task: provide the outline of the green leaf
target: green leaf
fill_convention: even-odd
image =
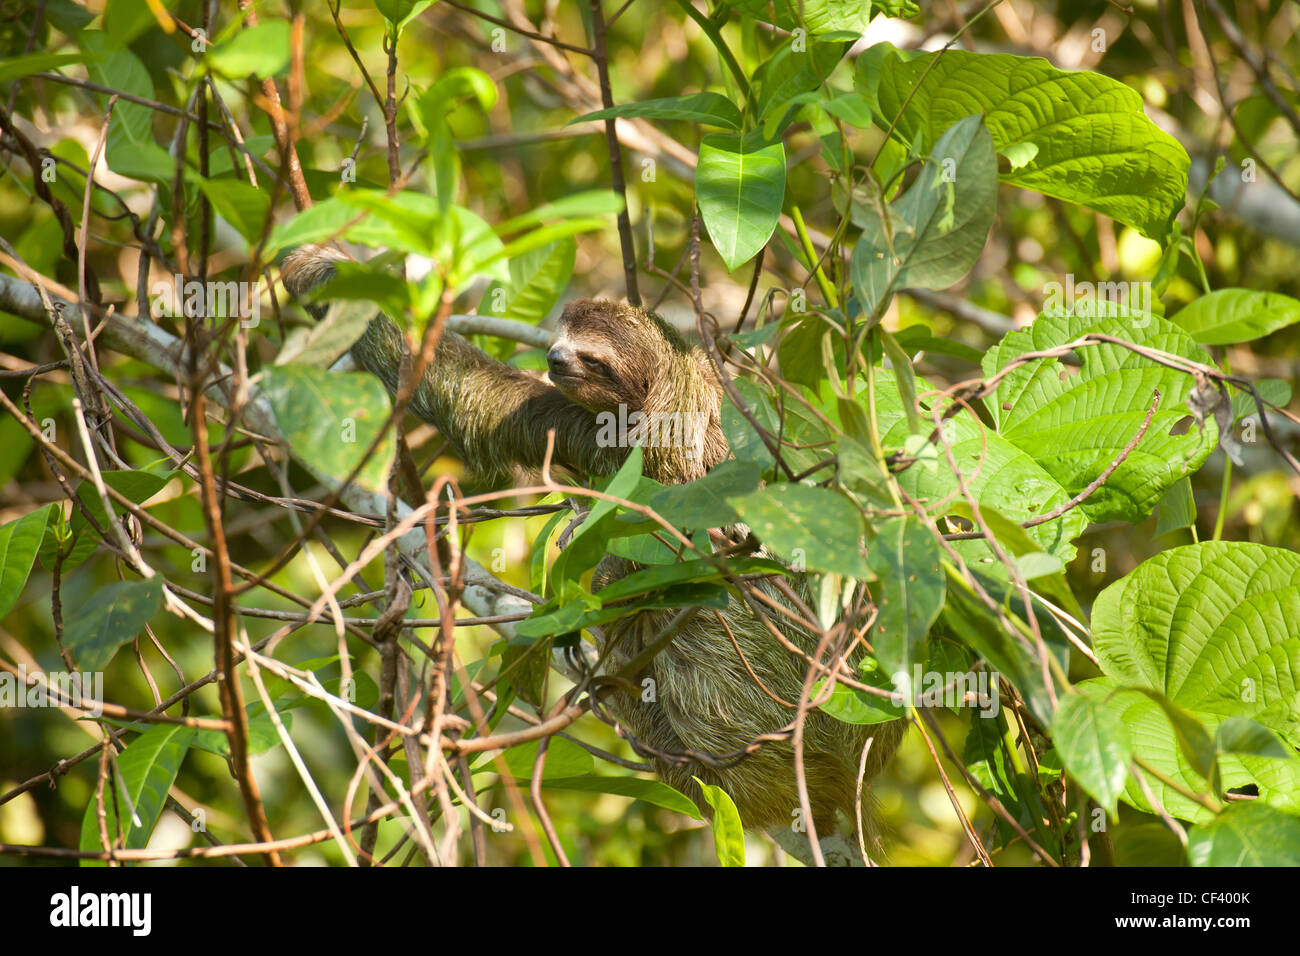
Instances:
[[[871,575],[866,559],[861,555],[863,523],[858,507],[842,494],[826,489],[796,484],[775,484],[747,495],[727,497],[727,501],[763,544],[798,567],[835,573],[858,579],[869,579]]]
[[[897,133],[921,154],[957,121],[974,113],[983,113],[995,148],[1021,164],[1000,177],[1005,182],[1088,207],[1135,228],[1148,237],[1162,241],[1185,200],[1190,159],[1181,144],[1145,117],[1141,95],[1121,82],[1094,72],[1059,70],[1044,59],[950,49],[905,60],[895,51],[882,56],[877,94],[883,129],[897,115]]]
[[[152,143],[136,143],[111,132],[108,151],[110,168],[118,175],[171,188],[177,171],[176,161],[167,151]],[[186,182],[194,179],[193,171],[186,165],[181,171]]]
[[[1030,453],[997,434],[971,415],[960,415],[943,423],[943,433],[963,478],[965,489],[990,514],[985,518],[998,538],[1016,556],[1039,550],[1068,562],[1076,553],[1071,541],[1087,528],[1087,516],[1075,507],[1058,518],[1015,533],[1003,520],[1015,524],[1047,513],[1071,500],[1071,493]],[[945,453],[937,448],[938,467],[929,468],[920,460],[897,476],[900,486],[916,499],[934,501],[953,500],[948,512],[970,518],[968,507],[956,500],[962,495]],[[911,435],[890,370],[877,370],[877,413],[885,447],[902,447]],[[954,548],[968,564],[986,574],[1003,579],[1007,577],[985,540],[973,539],[951,542]],[[930,384],[918,378],[918,392],[930,389]]]
[[[284,20],[268,20],[241,31],[229,39],[214,46],[207,54],[207,61],[211,68],[228,79],[242,81],[251,76],[261,79],[277,75],[288,67],[290,56],[290,24]]]
[[[717,858],[723,867],[743,867],[745,863],[745,852],[743,828],[736,805],[730,796],[719,787],[704,783],[695,777],[695,781],[701,788],[705,799],[713,810],[712,827]]]
[[[266,370],[261,388],[273,407],[283,437],[297,457],[331,478],[342,481],[352,472],[386,424],[392,404],[382,384],[368,373],[332,373],[301,365],[285,365]],[[386,492],[389,472],[395,455],[395,440],[391,433],[384,436],[355,479],[360,486],[379,492]]]
[[[938,141],[917,180],[890,209],[900,225],[887,229],[877,210],[864,205],[864,231],[855,248],[851,264],[853,285],[864,313],[869,316],[897,290],[904,287],[945,288],[964,276],[979,257],[993,222],[997,196],[996,161],[992,138],[979,115],[959,119]]]
[[[577,744],[562,737],[555,736],[549,739],[542,779],[549,781],[559,778],[570,778],[590,774],[594,771],[594,759],[589,752]],[[502,754],[511,773],[519,780],[532,780],[540,741],[530,741],[505,749]],[[483,769],[492,769],[494,765],[490,762],[484,765]]]
[[[344,204],[372,214],[349,229],[347,234],[350,238],[376,247],[401,249],[406,252],[433,256],[440,233],[444,232],[443,218],[449,210],[437,197],[405,191],[389,195],[378,190],[350,190],[337,196]],[[454,223],[448,223],[445,231],[459,233]],[[490,232],[480,218],[481,233]]]
[[[662,782],[635,777],[583,775],[556,779],[544,778],[543,788],[612,794],[628,797],[700,820],[704,817],[693,802],[683,794]]]
[[[735,134],[709,134],[701,143],[695,179],[697,201],[711,240],[729,270],[733,270],[763,249],[778,224],[785,191],[785,155],[783,142],[766,143],[758,133],[750,133],[743,136]]]
[[[499,225],[495,231],[501,236],[510,235],[554,219],[589,218],[616,215],[624,209],[623,199],[608,190],[589,190],[570,195],[558,200],[540,205]]]
[[[482,112],[489,113],[497,101],[498,92],[495,84],[486,73],[471,67],[454,67],[443,72],[432,86],[418,96],[407,100],[408,109],[418,140],[425,148],[429,158],[426,162],[429,180],[440,211],[444,211],[454,202],[461,179],[460,159],[449,117],[466,99],[474,101]]]
[[[45,72],[65,66],[90,61],[92,56],[82,53],[58,54],[41,53],[12,58],[0,65],[0,83],[4,83],[39,72]]]
[[[103,14],[103,25],[106,32],[123,44],[128,44],[139,35],[152,27],[159,26],[159,20],[153,9],[153,4],[132,0],[109,0]],[[163,0],[157,5],[164,8],[174,5],[170,0]]]
[[[1201,296],[1179,311],[1173,318],[1173,322],[1185,330],[1199,343],[1205,345],[1225,345],[1257,340],[1300,320],[1300,301],[1282,294],[1227,287]]]
[[[537,325],[549,314],[570,280],[576,256],[576,244],[572,238],[567,237],[509,260],[510,282],[493,282],[485,292],[479,309],[480,314],[504,317]]]
[[[142,849],[146,846],[165,804],[165,800],[196,733],[193,728],[160,723],[132,741],[117,757],[117,767],[130,805],[123,800],[115,777],[111,774],[105,785],[104,800],[107,831],[111,846],[117,839],[119,818],[126,829],[124,844],[128,849]],[[102,850],[96,802],[93,791],[82,820],[79,849],[86,851]],[[82,866],[105,866],[103,862],[82,860]]]
[[[1147,813],[1154,812],[1146,791],[1152,791],[1156,801],[1175,817],[1203,823],[1215,817],[1205,806],[1184,796],[1182,791],[1215,795],[1222,799],[1227,790],[1253,786],[1258,790],[1258,801],[1292,813],[1300,812],[1300,759],[1275,756],[1274,744],[1266,743],[1257,732],[1234,727],[1217,736],[1216,728],[1226,721],[1216,715],[1189,711],[1159,692],[1144,688],[1125,688],[1112,676],[1082,681],[1075,689],[1114,713],[1129,730],[1134,757],[1149,765],[1158,776],[1143,769],[1138,771],[1146,781],[1146,790],[1131,776],[1122,798],[1127,803]],[[1213,735],[1236,750],[1258,749],[1259,753],[1217,751]],[[1210,782],[1210,774],[1216,778],[1213,788]]]
[[[590,608],[586,600],[576,600],[550,611],[545,604],[529,618],[516,624],[515,633],[520,638],[529,639],[560,635],[630,617],[643,611],[689,607],[725,609],[729,601],[727,589],[717,585],[692,583],[674,586],[656,594],[614,607]]]
[[[1188,858],[1193,866],[1230,867],[1260,866],[1283,867],[1300,867],[1300,818],[1254,802],[1231,805],[1207,824],[1195,827],[1188,834]]]
[[[285,249],[328,239],[335,236],[342,235],[347,224],[358,215],[358,211],[347,204],[338,196],[320,202],[301,212],[288,221],[273,228],[265,248],[265,255],[272,256]]]
[[[571,537],[568,544],[553,566],[552,573],[558,578],[568,577],[575,580],[582,572],[595,565],[604,555],[604,543],[608,538],[607,518],[611,520],[618,505],[603,496],[595,500],[588,514]],[[637,444],[631,450],[619,470],[601,490],[611,497],[630,499],[641,479],[644,448]]]
[[[748,419],[733,403],[729,394],[720,409],[721,424],[732,455],[739,461],[754,463],[764,469],[773,465],[774,459],[763,440]],[[770,433],[777,434],[777,422],[775,413],[767,396],[756,384],[746,379],[735,379],[734,384],[740,397],[755,420]]]
[[[1005,713],[1000,710],[997,715],[989,717],[973,716],[964,745],[961,759],[974,778],[986,789],[993,793],[1016,820],[1027,823],[1030,818],[1022,793],[1031,792],[1026,785],[1022,775],[1018,773],[1005,741],[1006,725]],[[1003,845],[1017,837],[1014,829],[998,816],[998,834]]]
[[[79,667],[86,671],[102,671],[109,663],[120,646],[136,637],[161,607],[163,583],[160,576],[144,581],[120,581],[97,590],[76,610],[65,614],[64,644],[74,655]]]
[[[17,603],[23,591],[45,532],[54,505],[50,504],[39,508],[20,518],[0,526],[0,619],[4,618]]]
[[[295,329],[287,337],[273,364],[281,366],[293,363],[327,370],[362,336],[375,313],[375,306],[369,302],[343,299],[331,303],[324,318],[312,326]]]
[[[399,35],[412,20],[433,4],[436,0],[374,0],[375,7],[381,14],[393,30]]]
[[[762,21],[772,23],[787,31],[793,31],[801,28],[813,35],[839,31],[849,31],[860,34],[865,30],[877,8],[891,5],[857,0],[800,0],[796,2],[761,0],[727,0],[726,5]],[[912,3],[913,13],[903,15],[914,15],[916,11]],[[900,3],[896,7],[907,6]]]
[[[934,536],[915,516],[889,518],[877,526],[877,534],[869,546],[868,564],[881,581],[874,590],[878,608],[878,616],[871,630],[870,640],[877,659],[888,674],[911,674],[913,665],[924,660],[930,628],[944,605],[945,591],[944,575],[940,567],[940,548]]]
[[[742,127],[742,116],[740,111],[727,97],[711,92],[702,92],[675,97],[655,99],[626,104],[585,114],[570,121],[569,125],[581,122],[621,117],[640,117],[652,119],[680,120],[727,128],[739,131]]]
[[[1190,479],[1186,477],[1170,486],[1160,501],[1157,510],[1157,525],[1153,536],[1157,538],[1174,531],[1194,527],[1197,515]]]
[[[77,43],[87,55],[88,78],[96,84],[149,100],[154,99],[154,87],[148,71],[138,57],[117,40],[102,32],[86,30],[77,35]],[[108,145],[109,166],[116,171],[119,151],[129,153],[132,145],[153,144],[152,127],[153,111],[145,105],[119,100],[114,109]],[[102,111],[107,105],[108,95],[97,93],[96,97]]]
[[[1218,751],[1224,753],[1242,754],[1293,761],[1297,755],[1275,733],[1259,723],[1248,718],[1229,717],[1220,724],[1215,735],[1215,746]]]
[[[1144,437],[1100,487],[1079,506],[1091,522],[1114,520],[1140,521],[1148,515],[1168,488],[1200,466],[1217,445],[1217,429],[1208,418],[1204,429],[1193,427],[1181,434],[1170,434],[1176,424],[1189,415],[1185,400],[1195,386],[1191,376],[1151,361],[1120,345],[1102,344],[1074,349],[1078,374],[1056,359],[1032,360],[1010,371],[985,403],[1000,435],[1027,453],[1072,496],[1083,491],[1115,461],[1140,430],[1158,389],[1161,399]],[[1162,318],[1091,297],[1068,303],[1052,303],[1049,291],[1049,308],[1028,329],[1012,332],[986,353],[982,370],[990,377],[1027,352],[1052,349],[1091,333],[1110,335],[1131,343],[1208,363],[1212,358],[1176,326]]]
[[[776,127],[793,103],[801,100],[802,95],[818,89],[833,71],[851,45],[846,39],[807,39],[797,45],[793,40],[783,44],[754,72],[753,81],[754,94],[751,98],[757,105],[757,116],[764,121],[764,133],[770,137],[776,133]]]
[[[866,725],[889,722],[906,716],[904,709],[887,700],[838,682],[827,701],[818,708],[841,722],[856,725]],[[825,678],[815,684],[811,699],[818,699],[824,691]]]
[[[668,565],[661,565],[636,571],[600,590],[597,594],[605,604],[632,596],[659,590],[682,583],[703,583],[722,579],[724,573],[707,560],[697,559]],[[788,570],[782,565],[769,559],[745,557],[731,557],[724,562],[730,573],[735,575],[754,574],[785,574]]]
[[[271,716],[264,710],[259,709],[258,713],[251,713],[253,706],[249,706],[250,714],[248,721],[248,754],[257,755],[268,752],[282,742]],[[231,753],[229,736],[223,731],[212,729],[200,729],[196,733],[192,746],[228,759]],[[287,732],[292,729],[293,712],[286,710],[279,714]]]
[[[65,575],[93,554],[100,540],[98,535],[83,513],[82,508],[94,518],[101,530],[108,531],[108,516],[93,483],[84,481],[77,486],[76,496],[81,506],[72,508],[68,524],[73,537],[70,548],[65,541],[63,548],[65,554],[62,571]],[[141,504],[159,492],[170,478],[170,473],[160,475],[153,472],[128,470],[114,470],[101,473],[105,485],[117,491],[134,503]],[[57,543],[51,535],[43,542],[39,552],[42,561],[48,568],[53,565]],[[114,515],[119,515],[119,506],[114,505]]]
[[[1066,769],[1081,787],[1114,817],[1117,811],[1117,797],[1123,792],[1132,751],[1128,731],[1124,724],[1112,711],[1101,707],[1085,696],[1075,693],[1066,695],[1061,699],[1052,723],[1052,739]]]
[[[737,518],[735,510],[726,500],[730,497],[742,496],[757,490],[761,473],[758,465],[751,461],[729,460],[714,467],[703,477],[684,484],[667,487],[655,494],[650,501],[650,507],[663,518],[676,526],[691,528],[709,528],[722,527],[735,522]]]
[[[1297,715],[1300,705],[1300,554],[1291,551],[1243,542],[1207,541],[1161,552],[1101,592],[1093,608],[1093,642],[1103,671],[1127,684],[1156,690],[1178,704],[1197,713],[1266,719],[1275,730],[1286,733],[1285,714]],[[1274,704],[1284,711],[1267,712]]]
[[[250,244],[255,243],[260,236],[269,210],[269,195],[246,183],[233,179],[212,180],[194,177],[191,181],[205,194],[218,214],[239,232]]]
[[[547,637],[526,644],[508,643],[502,654],[501,665],[501,680],[516,692],[518,697],[536,707],[544,706],[546,682],[550,671],[550,654],[553,642]]]
[[[1034,581],[1035,590],[1058,602],[1065,610],[1079,618],[1086,617],[1069,585],[1060,553],[1047,554],[1040,550],[1043,545],[1030,534],[1036,529],[1025,529],[986,503],[981,502],[980,513],[983,522],[993,534],[1004,553],[1013,558],[1022,576],[1028,581]],[[991,549],[985,549],[992,563],[984,563],[984,558],[976,558],[981,564],[981,573],[999,580],[1011,580],[1006,568],[1000,561],[993,560]],[[948,514],[963,518],[971,527],[975,526],[973,511],[967,501],[953,501]],[[959,553],[979,554],[978,551],[957,547]],[[1037,528],[1050,527],[1050,523]],[[965,542],[953,542],[959,546]]]
[[[1262,379],[1254,382],[1255,389],[1261,400],[1285,409],[1291,402],[1292,392],[1290,383],[1281,379]],[[1259,414],[1259,408],[1250,392],[1237,391],[1232,395],[1234,420],[1247,416]],[[1272,411],[1265,406],[1265,413]]]

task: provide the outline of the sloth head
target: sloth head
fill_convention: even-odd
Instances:
[[[555,387],[570,400],[593,412],[614,411],[623,403],[629,411],[644,410],[650,397],[665,387],[690,359],[690,350],[678,332],[654,314],[609,300],[577,299],[566,306],[559,321],[556,338],[547,355],[548,375]]]

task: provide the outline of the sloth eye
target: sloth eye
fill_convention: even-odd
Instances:
[[[611,370],[609,365],[603,361],[592,356],[586,355],[581,355],[581,360],[588,369],[594,371],[607,377],[611,375]]]

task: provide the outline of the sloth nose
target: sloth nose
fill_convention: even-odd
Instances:
[[[550,349],[547,355],[547,365],[550,373],[559,375],[572,374],[574,367],[574,356],[572,351],[558,344]]]

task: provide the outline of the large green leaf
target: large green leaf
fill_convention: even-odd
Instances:
[[[898,116],[896,131],[922,153],[957,121],[973,113],[983,113],[996,150],[1014,159],[1012,170],[1002,175],[1003,181],[1095,209],[1160,241],[1185,201],[1189,158],[1181,144],[1147,119],[1139,94],[1119,81],[1094,72],[1060,70],[1042,58],[980,53],[953,49],[904,60],[894,51],[882,57],[876,95],[884,126]]]
[[[1093,640],[1103,672],[1128,684],[1150,688],[1196,713],[1253,718],[1285,734],[1291,730],[1286,720],[1300,716],[1300,556],[1292,551],[1244,542],[1207,541],[1162,552],[1101,592],[1093,608]]]
[[[857,506],[842,494],[826,489],[782,482],[746,495],[727,498],[728,502],[763,543],[783,558],[811,570],[825,571],[861,579],[870,579],[871,573],[861,552],[863,521]]]
[[[1131,756],[1131,744],[1126,726],[1113,711],[1103,707],[1084,695],[1075,693],[1063,697],[1053,718],[1052,739],[1066,769],[1089,795],[1114,816],[1118,797],[1123,790],[1128,774],[1128,762]]]
[[[774,463],[772,454],[749,420],[727,396],[720,410],[721,423],[732,455],[739,461],[754,463],[765,469]],[[777,418],[768,395],[753,382],[747,379],[735,379],[734,384],[740,397],[755,420],[770,433],[777,434]]]
[[[90,80],[96,84],[148,100],[154,99],[154,87],[148,71],[138,57],[115,38],[98,31],[83,31],[77,35],[77,43],[87,54],[87,69]],[[119,101],[114,108],[109,144],[110,167],[116,169],[113,160],[119,141],[123,147],[131,144],[152,144],[152,111],[144,105],[127,101]],[[103,108],[107,106],[108,94],[97,94]],[[114,134],[120,134],[123,138],[120,142]]]
[[[1029,361],[1008,373],[985,403],[1000,435],[1035,459],[1071,496],[1084,490],[1114,462],[1139,431],[1158,389],[1162,398],[1143,439],[1081,507],[1091,521],[1142,521],[1153,509],[1168,488],[1201,465],[1217,445],[1217,429],[1208,418],[1204,428],[1190,427],[1185,433],[1171,434],[1174,425],[1189,415],[1185,402],[1194,385],[1191,376],[1153,362],[1120,345],[1104,344],[1077,348],[1078,375],[1055,358]],[[1162,317],[1134,312],[1105,300],[1084,299],[1063,308],[1068,314],[1044,313],[1027,329],[1011,333],[984,355],[984,374],[993,375],[1022,354],[1064,345],[1089,333],[1103,333],[1140,345],[1207,363],[1212,360],[1187,334]]]
[[[876,658],[888,674],[912,674],[913,665],[924,660],[929,630],[944,604],[945,584],[940,564],[940,549],[933,533],[913,515],[889,519],[878,525],[868,553],[868,564],[880,580],[874,590],[879,615],[869,634]]]
[[[160,0],[159,4],[141,3],[136,0],[109,0],[104,10],[103,25],[106,32],[123,44],[129,43],[149,28],[159,26],[160,18],[165,21],[169,19],[160,10],[175,6],[174,0]],[[159,15],[154,14],[155,9],[160,11]]]
[[[835,68],[851,45],[851,41],[837,35],[834,39],[805,38],[800,44],[793,41],[782,44],[754,73],[752,101],[757,105],[756,114],[764,122],[764,133],[771,136],[785,116],[790,106],[802,101],[804,95],[818,89]]]
[[[733,270],[763,249],[778,223],[785,191],[785,156],[783,142],[768,143],[757,132],[743,136],[736,134],[709,134],[701,143],[695,179],[696,196],[703,220],[714,245],[729,270]]]
[[[1192,712],[1155,691],[1125,689],[1117,679],[1108,676],[1080,682],[1075,688],[1100,708],[1105,709],[1127,728],[1133,756],[1156,772],[1139,769],[1145,788],[1130,774],[1122,795],[1124,802],[1145,812],[1156,812],[1147,792],[1173,816],[1195,822],[1206,822],[1215,816],[1207,807],[1185,796],[1184,791],[1205,794],[1211,790],[1207,763],[1213,761],[1218,779],[1216,797],[1222,800],[1227,790],[1255,786],[1259,801],[1290,813],[1300,813],[1300,758],[1229,752],[1215,746],[1221,718],[1212,714]]]
[[[195,176],[192,181],[210,201],[218,214],[239,232],[249,243],[254,243],[260,237],[270,204],[268,194],[246,183],[233,179],[206,179]]]
[[[131,742],[117,758],[117,766],[129,806],[111,774],[105,785],[104,800],[107,831],[111,845],[117,840],[119,818],[126,830],[124,844],[129,849],[144,849],[163,809],[167,795],[195,735],[194,728],[165,724],[153,727]],[[92,793],[83,816],[79,848],[86,851],[103,851],[98,822],[97,801]],[[82,860],[82,866],[104,866],[103,862]]]
[[[694,528],[722,527],[736,521],[736,513],[726,499],[747,494],[757,489],[760,476],[760,468],[753,461],[731,460],[719,464],[702,477],[689,483],[666,487],[651,498],[650,505],[663,519],[681,527]]]
[[[15,605],[22,593],[44,536],[53,505],[46,505],[0,527],[0,619],[4,618]]]
[[[689,816],[697,820],[702,820],[703,816],[693,802],[683,794],[662,782],[627,776],[600,776],[588,774],[579,776],[556,778],[544,777],[544,788],[601,793],[608,793],[631,798]]]
[[[81,509],[93,516],[100,530],[108,531],[108,515],[93,483],[84,481],[77,486],[76,494],[79,505],[71,510],[68,525],[72,535],[71,545],[63,543],[64,557],[62,572],[66,574],[86,560],[97,548],[100,538]],[[152,471],[112,470],[101,473],[105,485],[117,491],[134,503],[141,504],[159,492],[170,478],[170,473],[159,474]],[[52,567],[59,544],[49,535],[42,543],[39,554],[43,565]],[[114,515],[119,515],[119,507],[114,504]]]
[[[37,73],[56,69],[89,60],[91,55],[78,53],[64,54],[41,53],[7,59],[0,67],[0,83],[7,83],[15,79]]]
[[[485,292],[479,311],[484,314],[538,324],[548,315],[569,282],[575,262],[576,244],[572,238],[567,237],[509,260],[510,282],[493,282]]]
[[[261,388],[273,407],[283,436],[297,457],[330,477],[342,481],[358,465],[386,422],[391,410],[391,403],[383,386],[375,377],[365,373],[332,373],[303,365],[285,365],[266,370]],[[389,472],[395,453],[395,440],[390,432],[384,436],[355,479],[361,487],[382,492],[386,490]]]
[[[574,777],[589,774],[594,770],[594,759],[589,752],[577,744],[562,737],[552,737],[548,743],[542,779]],[[520,780],[532,779],[539,746],[539,741],[531,741],[505,749],[502,754],[512,774]],[[492,769],[494,764],[486,763],[484,769]]]
[[[971,416],[963,414],[944,422],[944,432],[968,493],[981,505],[1012,521],[1021,522],[1037,517],[1070,500],[1071,494],[1031,454],[1002,437]],[[945,453],[940,448],[929,461],[918,461],[897,476],[901,486],[916,499],[929,502],[955,502],[945,510],[952,513],[961,500],[959,488]],[[1042,552],[1066,562],[1076,554],[1072,541],[1086,529],[1088,519],[1076,508],[1058,518],[1023,530]],[[877,413],[885,447],[902,447],[910,434],[892,372],[876,370]],[[959,540],[951,543],[966,562],[985,573],[1005,577],[987,543],[981,540]],[[918,378],[918,391],[930,390],[930,384]],[[1006,549],[1014,555],[1028,552],[1014,545]]]
[[[1210,822],[1192,829],[1188,835],[1187,855],[1193,866],[1230,867],[1256,866],[1287,867],[1300,867],[1300,818],[1257,803],[1246,803],[1230,806]]]
[[[119,647],[137,636],[161,606],[163,582],[159,576],[143,581],[120,581],[93,592],[83,604],[71,612],[65,611],[64,644],[74,655],[79,667],[86,671],[102,671],[109,663]]]
[[[772,23],[787,31],[803,28],[811,35],[840,31],[849,31],[860,34],[864,31],[878,7],[888,5],[856,0],[775,0],[727,0],[726,5],[763,21]],[[911,13],[902,14],[909,17],[916,12],[915,4],[911,4]],[[906,4],[895,4],[896,8]]]
[[[264,78],[276,75],[288,66],[290,57],[290,23],[286,20],[268,20],[258,25],[242,30],[227,40],[214,46],[207,54],[207,61],[215,71],[230,79],[242,81],[251,76]]]
[[[978,114],[959,120],[940,137],[916,182],[888,211],[888,225],[871,206],[864,206],[863,232],[854,251],[851,268],[853,284],[863,310],[868,316],[899,287],[945,288],[960,279],[978,259],[993,222],[997,194],[996,159],[992,139]]]
[[[1218,289],[1196,299],[1177,313],[1172,319],[1199,343],[1207,345],[1224,345],[1255,340],[1300,320],[1300,301],[1280,293],[1234,288]]]

